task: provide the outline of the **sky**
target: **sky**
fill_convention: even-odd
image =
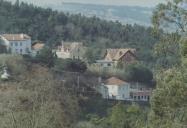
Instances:
[[[155,6],[159,3],[166,1],[167,0],[19,0],[22,1],[29,2],[30,4],[30,2],[35,4],[45,6],[45,5],[56,4],[60,4],[64,2],[82,3],[97,4],[112,5],[121,5],[136,6],[150,7],[154,7]],[[13,2],[16,0],[8,0]]]

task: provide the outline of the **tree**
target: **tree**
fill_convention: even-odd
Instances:
[[[182,127],[186,125],[187,120],[187,99],[186,101],[187,93],[186,94],[187,87],[187,83],[186,83],[184,78],[184,74],[180,71],[182,69],[171,69],[163,73],[159,74],[157,81],[157,88],[154,92],[151,101],[151,107],[150,120],[150,124],[152,128],[157,128],[159,127],[164,128],[173,127],[178,128]]]
[[[187,93],[186,94],[187,86],[187,78],[186,80],[187,73],[186,66],[187,68],[186,61],[187,45],[185,36],[183,37],[185,32],[187,31],[187,27],[186,22],[187,24],[186,15],[187,17],[186,8],[182,5],[187,3],[183,0],[175,0],[171,1],[166,4],[161,4],[159,5],[154,13],[153,20],[153,25],[154,23],[156,29],[161,26],[165,24],[168,24],[170,29],[174,28],[170,26],[176,24],[177,26],[177,30],[181,30],[179,31],[183,33],[177,33],[181,35],[181,36],[177,37],[173,34],[169,39],[166,35],[165,40],[162,44],[158,44],[161,49],[164,49],[159,51],[162,55],[164,51],[168,56],[169,52],[167,51],[173,51],[170,49],[176,50],[178,50],[174,53],[179,55],[178,57],[180,61],[179,65],[178,66],[172,65],[169,69],[160,71],[161,72],[157,74],[157,87],[155,91],[154,89],[153,95],[151,99],[151,112],[149,116],[149,127],[154,128],[181,128],[186,126],[187,118],[187,99],[186,101]],[[170,44],[170,43],[174,39],[176,43],[175,45],[174,45]],[[165,48],[166,45],[164,43],[168,44],[169,43],[170,45]],[[180,42],[179,40],[181,40],[181,44]]]
[[[97,62],[95,61],[98,60],[102,58],[103,53],[103,49],[102,48],[94,47],[90,47],[86,49],[86,51],[84,55],[85,60],[90,64],[95,63],[93,62]]]
[[[1,86],[5,86],[2,88],[5,92],[1,93],[0,102],[2,104],[1,108],[1,112],[5,114],[0,114],[0,121],[1,127],[10,128],[52,128],[74,128],[77,121],[78,103],[77,98],[69,94],[68,92],[53,75],[49,70],[50,69],[34,64],[30,64],[29,67],[21,56],[9,55],[0,55],[0,64],[3,61],[7,62],[8,67],[11,69],[13,68],[15,70],[11,70],[11,75],[14,79],[10,82],[0,82]],[[22,69],[18,75],[16,68],[17,69],[21,69]],[[20,88],[18,89],[13,89],[10,91],[11,87]],[[8,90],[3,89],[4,87]]]
[[[167,69],[180,64],[180,58],[179,45],[180,35],[177,33],[172,33],[170,34],[164,34],[163,36],[157,44],[155,45],[154,50],[154,57],[156,58],[157,66],[158,67],[165,68]]]
[[[41,40],[47,43],[47,45],[55,47],[60,44],[61,40],[63,39],[66,41],[76,41],[83,42],[88,47],[93,48],[93,57],[95,58],[90,61],[92,62],[96,59],[101,59],[102,56],[97,56],[103,49],[110,48],[123,48],[127,47],[136,48],[138,51],[138,58],[148,63],[151,63],[151,50],[156,42],[158,42],[159,37],[156,37],[151,34],[153,29],[152,27],[146,27],[138,25],[122,25],[121,23],[117,22],[102,20],[96,17],[86,17],[79,14],[66,14],[62,12],[55,11],[51,9],[47,8],[43,8],[32,5],[22,2],[18,2],[20,0],[17,0],[16,4],[11,4],[13,3],[3,0],[1,0],[0,9],[0,23],[1,33],[26,33],[32,37],[32,40]],[[27,16],[30,15],[30,17]]]
[[[87,69],[87,65],[82,61],[78,59],[67,59],[61,60],[63,59],[58,59],[55,64],[55,69],[59,70],[60,71],[66,71],[75,72],[84,73]]]
[[[53,53],[51,49],[47,47],[43,48],[39,53],[40,54],[37,54],[35,58],[37,62],[45,65],[49,67],[53,67],[55,62],[56,57],[55,53]]]
[[[173,0],[168,2],[166,3],[168,4],[159,4],[154,12],[153,19],[152,17],[152,22],[155,27],[157,30],[161,27],[166,27],[170,29],[170,31],[173,27],[175,31],[174,25],[175,26],[176,26],[178,31],[185,32],[187,31],[187,25],[186,27],[187,21],[187,12],[186,14],[187,9],[186,6],[187,2],[184,0]]]
[[[119,103],[113,107],[111,113],[109,117],[110,120],[109,121],[111,125],[111,128],[140,128],[144,126],[145,126],[145,116],[146,114],[142,112],[142,111],[138,105],[134,104],[131,105],[126,107],[124,104],[120,103]]]
[[[148,83],[152,81],[153,79],[153,73],[147,68],[146,67],[139,64],[131,64],[133,65],[128,65],[130,66],[126,67],[125,71],[126,75],[126,79],[129,81],[138,82]]]

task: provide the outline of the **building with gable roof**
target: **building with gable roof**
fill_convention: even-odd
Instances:
[[[35,56],[40,53],[40,52],[45,46],[45,44],[43,42],[39,41],[35,42],[34,42],[32,46],[32,56]]]
[[[117,62],[121,62],[125,64],[127,64],[132,63],[136,61],[136,57],[135,52],[136,54],[136,49],[108,49],[107,48],[106,53],[104,57],[104,60],[111,61],[113,61],[117,63]]]
[[[152,93],[152,88],[145,86],[142,85],[138,83],[130,83],[120,79],[116,77],[112,77],[108,79],[104,81],[103,81],[99,87],[99,91],[104,99],[118,100],[131,101],[149,101],[150,98]]]
[[[31,37],[26,34],[3,34],[0,36],[3,41],[3,42],[6,47],[7,51],[8,51],[13,54],[19,54],[23,55],[30,54],[32,52],[31,47]]]
[[[103,60],[96,60],[96,65],[97,65],[104,68],[109,67],[115,67],[120,63],[124,65],[133,63],[137,61],[136,53],[136,49],[125,49],[119,48],[121,49],[107,49]]]

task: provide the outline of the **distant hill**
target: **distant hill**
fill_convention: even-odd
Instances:
[[[56,4],[51,5],[53,9],[55,9],[73,14],[81,13],[81,14],[89,17],[96,16],[98,17],[106,20],[119,21],[123,24],[136,24],[134,23],[141,25],[150,26],[151,24],[151,19],[153,8],[142,7],[134,6],[120,6],[102,5],[85,4],[75,3],[63,3],[60,5],[54,5]]]

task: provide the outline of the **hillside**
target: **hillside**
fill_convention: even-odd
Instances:
[[[153,8],[140,7],[132,6],[117,6],[97,5],[89,4],[71,3],[62,3],[62,5],[56,5],[54,4],[50,6],[55,9],[73,14],[77,14],[79,13],[88,17],[91,17],[96,16],[102,19],[110,21],[118,21],[122,23],[123,24],[137,24],[147,26],[151,26],[151,19]]]
[[[66,89],[63,88],[58,80],[54,78],[52,74],[48,68],[40,66],[41,65],[32,64],[24,60],[23,57],[16,55],[2,55],[1,53],[0,58],[1,61],[0,64],[2,67],[3,63],[7,65],[11,77],[8,81],[4,81],[0,80],[0,114],[1,112],[0,118],[1,128],[3,127],[16,128],[14,127],[20,128],[31,127],[29,128],[39,127],[52,128],[50,127],[61,128],[74,128],[76,121],[76,117],[78,109],[78,104],[76,98],[72,95],[68,94]]]
[[[62,40],[69,41],[82,41],[85,45],[91,47],[95,47],[92,49],[97,49],[100,51],[106,48],[112,48],[127,47],[136,48],[138,51],[138,55],[141,60],[147,63],[151,59],[153,59],[151,51],[156,43],[159,39],[159,37],[152,34],[153,30],[151,27],[146,27],[138,25],[122,25],[121,23],[117,22],[102,20],[96,17],[90,17],[90,18],[80,15],[75,15],[68,14],[61,12],[54,11],[51,9],[46,9],[32,5],[29,5],[25,3],[18,3],[12,4],[9,2],[2,0],[0,4],[0,29],[1,27],[0,33],[25,33],[31,36],[33,41],[36,40],[40,40],[48,44],[49,46],[54,47],[61,43]]]

